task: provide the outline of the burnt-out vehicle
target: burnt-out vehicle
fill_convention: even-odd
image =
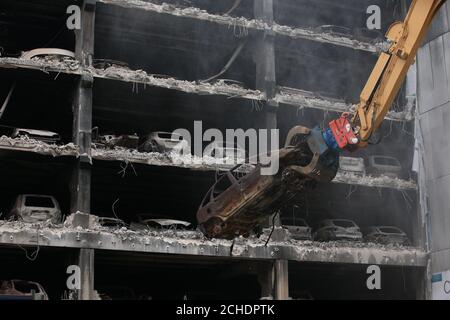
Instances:
[[[92,140],[94,144],[97,148],[102,148],[113,149],[116,147],[131,149],[137,149],[139,144],[139,138],[136,134],[130,135],[126,134],[120,135],[108,134],[100,135],[98,132],[98,127],[93,128]]]
[[[49,221],[56,224],[61,222],[62,216],[58,201],[52,196],[28,194],[18,195],[12,207],[12,208],[6,216],[6,219],[19,220],[29,223],[44,222]]]
[[[42,130],[29,129],[21,128],[14,128],[10,138],[14,138],[27,137],[31,139],[37,140],[48,144],[57,144],[61,142],[61,138],[59,134],[54,132]]]
[[[365,241],[368,242],[378,243],[385,244],[390,244],[409,245],[410,243],[408,237],[405,232],[400,229],[396,227],[390,226],[373,226],[369,227],[365,236]]]
[[[191,223],[186,221],[179,220],[170,218],[164,215],[146,214],[139,214],[135,217],[137,217],[137,222],[133,222],[130,227],[135,230],[150,229],[171,229],[184,230],[188,229],[191,225]]]
[[[106,69],[112,67],[117,67],[127,69],[129,69],[129,65],[126,63],[122,61],[115,60],[109,59],[93,59],[93,67],[97,69]]]
[[[340,157],[339,170],[342,173],[347,173],[359,175],[364,176],[366,173],[365,165],[364,160],[363,158],[353,157]]]
[[[294,222],[289,225],[283,225],[283,229],[284,228],[289,231],[291,238],[297,240],[312,240],[312,229],[307,222],[303,219],[295,219],[295,222]]]
[[[43,142],[49,144],[57,144],[61,142],[61,138],[59,134],[54,132],[43,130],[20,128],[13,127],[1,125],[0,128],[0,136],[7,136],[15,139],[18,138],[27,137],[27,138]]]
[[[166,153],[175,152],[180,153],[188,147],[188,143],[181,135],[169,132],[153,132],[147,135],[141,139],[141,143],[139,146],[139,152],[151,152]]]
[[[122,220],[118,218],[106,217],[98,217],[98,222],[101,226],[109,228],[120,228],[127,227],[127,224]]]
[[[367,172],[372,175],[378,176],[383,175],[394,178],[400,178],[403,170],[401,165],[398,159],[393,157],[381,155],[368,156],[368,165]]]
[[[48,300],[48,296],[42,285],[36,282],[20,280],[4,280],[0,282],[0,300]]]
[[[314,234],[314,240],[319,241],[338,241],[342,240],[353,241],[362,241],[363,236],[359,228],[354,221],[345,219],[326,219],[319,222],[319,223]]]
[[[244,165],[238,165],[220,176],[206,194],[197,212],[197,219],[199,228],[207,237],[231,239],[237,236],[247,236],[268,217],[285,205],[289,205],[289,201],[299,193],[314,187],[317,181],[330,181],[335,177],[338,167],[338,154],[326,146],[321,135],[320,128],[311,130],[299,126],[294,128],[289,132],[285,148],[279,150],[279,169],[275,174],[263,175],[260,163],[248,172],[242,169]]]

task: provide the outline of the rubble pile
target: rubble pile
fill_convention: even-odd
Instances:
[[[343,173],[339,172],[335,178],[333,182],[339,183],[343,183],[357,185],[372,187],[392,188],[395,189],[406,190],[410,189],[413,190],[417,189],[417,185],[415,181],[411,180],[404,180],[387,176],[373,176],[367,175],[363,176],[355,174],[349,173]]]
[[[75,144],[71,143],[63,145],[48,144],[38,140],[32,139],[26,136],[22,136],[19,138],[12,138],[5,136],[0,136],[0,145],[4,148],[22,149],[45,155],[50,155],[55,157],[60,156],[79,156],[79,149]]]
[[[112,66],[105,69],[88,68],[87,71],[97,78],[114,79],[128,82],[139,83],[146,85],[169,89],[179,90],[187,93],[210,94],[220,94],[258,100],[264,100],[265,98],[264,94],[260,91],[247,89],[235,84],[231,84],[225,83],[222,79],[214,83],[197,82],[193,81],[179,80],[172,77],[160,77],[149,74],[143,70],[132,70],[128,68],[120,66]]]

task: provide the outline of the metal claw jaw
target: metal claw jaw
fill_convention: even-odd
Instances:
[[[287,166],[287,169],[291,170],[296,173],[307,178],[320,182],[329,182],[333,180],[337,173],[339,165],[339,150],[328,145],[327,141],[322,130],[318,127],[311,130],[304,127],[297,126],[290,130],[286,143],[286,147],[291,147],[298,149],[298,153],[302,155],[306,154],[310,154],[310,159],[308,164],[304,165],[294,164]],[[298,138],[302,136],[302,140]]]

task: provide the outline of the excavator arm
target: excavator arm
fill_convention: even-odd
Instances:
[[[329,126],[330,133],[327,142],[331,146],[337,144],[337,148],[352,150],[366,147],[373,133],[379,128],[386,116],[403,82],[410,67],[414,62],[419,47],[428,30],[431,23],[438,10],[445,0],[413,0],[408,13],[404,21],[392,24],[386,35],[391,44],[389,50],[382,52],[360,96],[360,101],[352,118],[348,113],[344,113],[340,118],[331,122]]]
[[[405,21],[394,23],[387,32],[387,37],[390,42],[390,47],[386,52],[382,52],[360,96],[360,101],[354,114],[344,113],[337,119],[330,122],[328,128],[317,128],[310,129],[299,126],[292,128],[288,134],[285,147],[279,151],[280,169],[274,176],[263,176],[259,165],[243,177],[237,178],[237,167],[221,177],[211,188],[197,212],[198,225],[206,236],[231,239],[240,235],[246,236],[269,216],[293,199],[296,194],[312,188],[316,182],[331,182],[337,174],[340,152],[344,150],[352,151],[366,147],[373,133],[379,128],[386,116],[403,82],[410,67],[414,63],[417,51],[436,13],[445,0],[413,0]],[[229,184],[224,190],[222,186],[225,182]]]

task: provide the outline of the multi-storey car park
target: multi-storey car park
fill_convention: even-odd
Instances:
[[[198,206],[219,172],[230,168],[194,158],[185,158],[181,164],[161,155],[120,149],[104,151],[92,144],[92,128],[119,134],[145,134],[152,131],[172,131],[178,128],[193,130],[194,121],[202,121],[204,128],[280,129],[282,145],[289,129],[299,124],[311,127],[326,123],[353,106],[384,44],[379,38],[361,35],[356,31],[365,25],[367,7],[375,3],[383,8],[381,35],[392,22],[404,17],[408,1],[246,0],[217,2],[205,0],[178,1],[102,0],[67,1],[35,0],[3,0],[0,9],[0,36],[3,54],[0,58],[1,97],[7,97],[14,82],[15,86],[0,124],[13,127],[49,130],[60,134],[65,144],[57,146],[30,139],[1,136],[0,141],[0,212],[5,213],[17,194],[47,194],[56,197],[67,220],[59,225],[0,220],[0,279],[22,279],[40,282],[53,300],[61,298],[66,290],[67,266],[79,265],[82,278],[78,299],[94,299],[111,287],[154,299],[244,298],[299,299],[307,294],[315,299],[340,298],[430,298],[426,227],[416,175],[413,171],[415,102],[415,73],[411,72],[380,132],[383,142],[352,156],[388,155],[400,159],[404,171],[399,177],[367,174],[363,176],[340,172],[333,183],[299,196],[295,208],[284,210],[268,243],[267,235],[232,240],[207,239],[197,230],[167,230],[135,231],[128,228],[101,227],[95,221],[95,216],[118,217],[130,224],[139,213],[157,213],[193,223]],[[354,219],[362,229],[374,225],[393,225],[405,230],[411,245],[397,246],[368,243],[299,241],[292,239],[281,225],[293,217],[314,224],[324,218]],[[45,47],[60,48],[75,52],[76,60],[37,58],[21,59],[20,52]],[[75,3],[82,8],[82,29],[73,31],[66,28],[67,7]],[[368,290],[366,284],[368,265],[380,265],[383,274],[381,290]],[[99,59],[120,61],[128,65],[97,68],[93,62]],[[328,31],[324,25],[344,26],[351,31],[346,35]],[[215,76],[217,81],[201,81]]]

